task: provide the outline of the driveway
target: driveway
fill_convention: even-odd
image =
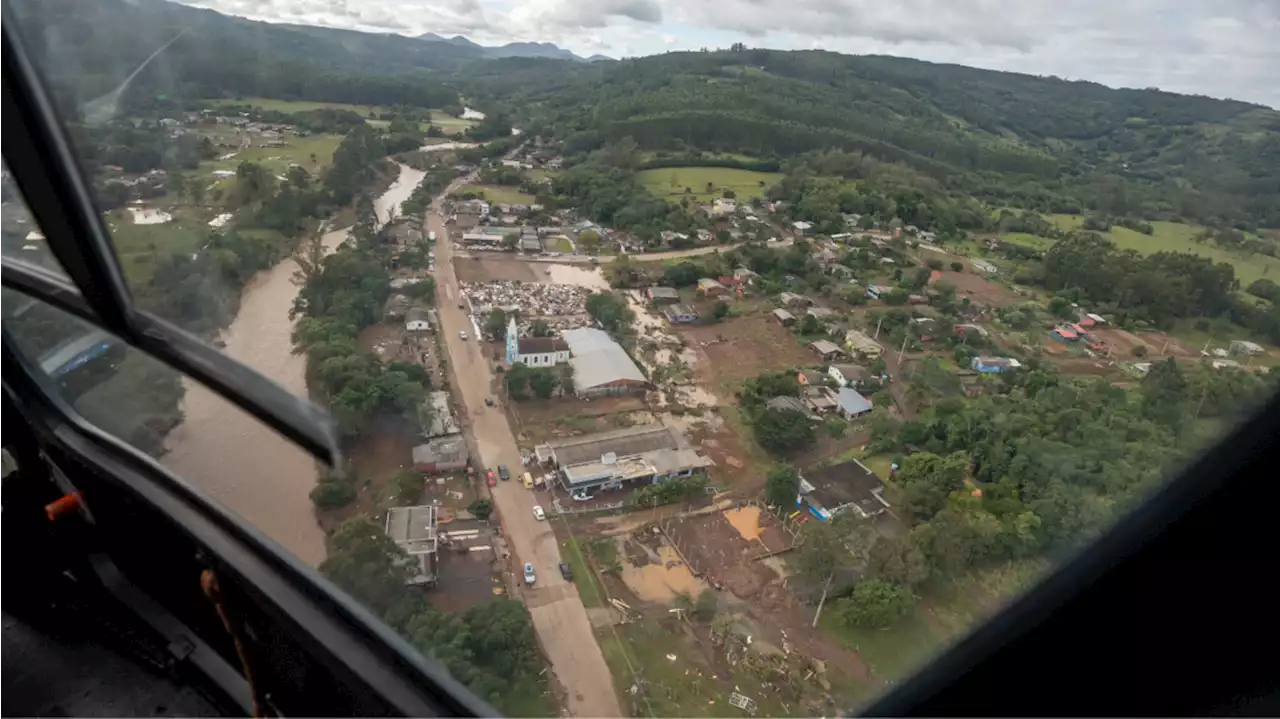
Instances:
[[[453,248],[443,219],[434,206],[427,214],[428,230],[436,232],[436,274],[438,303],[442,336],[479,456],[474,460],[479,474],[505,463],[514,478],[492,488],[492,494],[504,534],[513,553],[510,569],[519,576],[524,562],[533,562],[537,576],[537,585],[523,592],[533,623],[556,677],[568,693],[566,709],[575,717],[622,717],[607,664],[594,635],[588,616],[575,589],[559,575],[559,546],[548,522],[535,520],[533,508],[537,502],[534,493],[524,489],[518,478],[524,472],[515,439],[502,408],[485,406],[493,377],[492,360],[482,357],[481,346],[468,315],[457,307],[462,297],[452,263]],[[469,339],[463,340],[458,333],[466,331]]]

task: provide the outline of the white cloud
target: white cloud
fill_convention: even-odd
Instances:
[[[1272,77],[1280,63],[1280,5],[1277,0],[1089,0],[899,0],[890,3],[883,0],[182,0],[190,3],[256,19],[315,24],[383,32],[461,34],[486,44],[536,40],[556,43],[580,53],[603,53],[617,56],[721,46],[740,40],[752,46],[792,49],[824,48],[849,53],[880,53],[1027,73],[1091,80],[1114,86],[1149,87],[1254,101],[1280,108],[1280,85]]]

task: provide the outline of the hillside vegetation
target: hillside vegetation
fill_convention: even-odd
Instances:
[[[533,127],[564,139],[570,152],[586,152],[630,136],[645,150],[736,152],[763,158],[783,158],[818,149],[840,148],[903,164],[984,200],[1048,212],[1078,213],[1085,210],[1146,218],[1248,226],[1280,226],[1280,112],[1247,103],[1181,95],[1152,90],[1115,90],[1099,85],[879,56],[849,56],[820,51],[739,50],[735,52],[673,53],[600,66],[541,65],[525,68],[519,85],[495,81],[491,74],[476,77],[480,89],[522,110]]]

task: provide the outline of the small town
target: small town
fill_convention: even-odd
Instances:
[[[515,58],[423,36],[403,67],[390,65],[362,31],[335,45],[318,28],[300,45],[332,52],[333,71],[211,67],[173,87],[156,78],[106,111],[85,102],[70,124],[100,216],[136,305],[322,410],[342,457],[328,467],[201,382],[127,353],[72,399],[85,419],[151,457],[324,578],[501,713],[516,716],[833,716],[855,713],[985,621],[1125,515],[1280,386],[1280,259],[1275,203],[1223,168],[1266,153],[1242,148],[1275,131],[1274,112],[1142,90],[1082,90],[1055,78],[1016,76],[1040,89],[1034,107],[990,109],[965,78],[859,65],[862,56],[734,48],[587,62],[549,55],[493,73],[482,68]],[[52,377],[74,372],[87,345],[124,350],[118,339],[72,336],[57,311],[25,308],[6,313],[6,327]],[[5,168],[2,230],[6,258],[65,275]],[[1014,74],[963,68],[998,84]]]

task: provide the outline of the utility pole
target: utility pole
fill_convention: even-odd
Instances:
[[[878,336],[880,331],[883,320],[883,316],[878,320],[874,335],[873,334],[873,339],[878,340]]]
[[[909,332],[904,337],[903,343],[900,348],[897,364],[899,368],[900,368],[905,350],[907,344],[910,338]]]

